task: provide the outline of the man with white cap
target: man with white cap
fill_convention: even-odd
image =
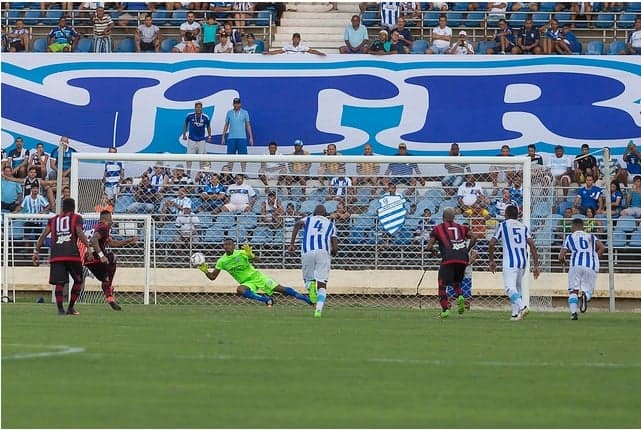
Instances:
[[[451,46],[447,53],[457,55],[472,55],[475,53],[473,47],[467,40],[467,36],[466,31],[462,30],[459,33],[459,38],[457,42]]]
[[[198,231],[199,221],[200,223],[198,216],[194,215],[191,210],[191,204],[185,204],[182,208],[182,213],[177,216],[175,223],[178,235],[179,243],[188,244],[193,239],[194,239]]]
[[[386,55],[391,54],[391,42],[388,41],[388,30],[380,30],[379,34],[378,39],[374,40],[369,49],[369,53],[375,55]]]

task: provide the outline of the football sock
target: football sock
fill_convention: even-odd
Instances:
[[[442,279],[438,279],[438,293],[440,306],[441,306],[443,311],[447,310],[449,307],[449,303],[446,291],[446,287]]]
[[[311,304],[309,297],[298,292],[292,288],[290,287],[284,287],[285,294],[289,296],[292,296],[299,300],[303,301],[308,304]]]
[[[592,297],[592,292],[586,291],[583,292],[583,293],[586,297],[587,301],[590,301]]]
[[[104,294],[107,299],[107,301],[112,301],[113,299],[113,294],[111,286],[111,282],[110,279],[107,279],[101,283],[101,287]]]
[[[80,282],[74,281],[72,288],[70,297],[69,308],[73,308],[79,296],[81,290],[82,284],[82,282]]]
[[[55,287],[55,298],[57,307],[60,312],[60,310],[64,311],[64,307],[63,303],[64,299],[64,284],[56,284]]]
[[[512,307],[512,314],[513,316],[518,315],[522,307],[522,300],[521,296],[516,289],[512,288],[508,288],[506,292],[510,300]]]
[[[578,297],[576,293],[571,293],[569,296],[568,301],[570,312],[571,313],[576,313],[577,311],[578,301],[579,303]]]
[[[269,297],[257,294],[248,289],[243,292],[243,296],[247,298],[265,303],[267,303],[270,299]]]
[[[454,282],[452,285],[453,288],[455,293],[455,297],[462,295],[462,291],[461,284],[457,282]]]
[[[326,299],[326,288],[318,288],[317,295],[316,309],[314,309],[318,312],[322,312],[323,307]]]

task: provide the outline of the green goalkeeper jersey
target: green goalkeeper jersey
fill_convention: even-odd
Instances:
[[[219,270],[223,270],[227,272],[240,284],[249,281],[254,276],[261,273],[252,266],[245,252],[241,250],[235,250],[232,255],[225,254],[217,260],[215,268]]]

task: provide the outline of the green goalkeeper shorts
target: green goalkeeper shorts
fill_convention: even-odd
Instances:
[[[240,284],[250,289],[254,293],[258,293],[258,289],[262,291],[266,294],[271,296],[278,283],[264,274],[259,272],[257,272],[249,279]]]

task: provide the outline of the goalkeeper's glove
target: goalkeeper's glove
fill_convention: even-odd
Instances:
[[[208,263],[205,262],[198,266],[198,269],[204,273],[207,274],[209,273],[209,267]]]
[[[245,253],[249,258],[253,258],[254,256],[251,246],[249,244],[245,243],[242,248]]]

